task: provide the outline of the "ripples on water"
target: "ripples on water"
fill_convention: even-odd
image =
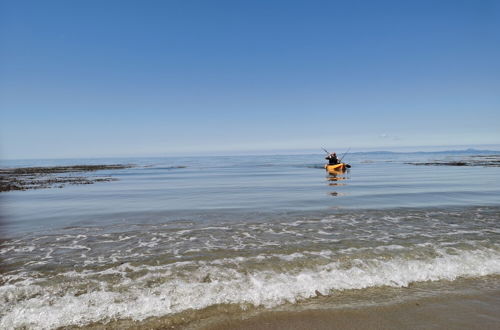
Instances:
[[[2,245],[0,251],[4,267],[0,281],[1,328],[23,327],[44,328],[129,318],[137,320],[226,304],[247,308],[258,306],[269,308],[288,303],[300,303],[318,296],[334,296],[346,290],[385,287],[406,287],[413,283],[500,275],[500,207],[495,204],[499,196],[499,168],[430,168],[402,164],[409,156],[389,159],[369,160],[353,156],[351,172],[329,177],[314,163],[314,156],[242,158],[213,158],[203,169],[188,159],[140,160],[140,165],[154,165],[126,170],[114,174],[120,181],[90,186],[8,193],[1,202],[7,209],[5,232],[9,238]],[[187,165],[187,169],[172,170],[170,166]]]

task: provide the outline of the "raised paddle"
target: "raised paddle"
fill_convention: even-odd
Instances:
[[[347,151],[343,154],[339,161],[340,164],[342,161],[342,160],[349,151],[351,148],[350,146]]]
[[[342,161],[342,160],[349,151],[351,148],[350,146],[348,149],[343,155],[339,161],[340,164]],[[351,168],[351,165],[347,164],[346,163],[346,168]]]

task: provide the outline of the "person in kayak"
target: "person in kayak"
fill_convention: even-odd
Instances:
[[[332,153],[330,154],[326,157],[324,158],[327,159],[329,161],[329,165],[334,165],[339,164],[339,161],[337,157],[336,153]]]

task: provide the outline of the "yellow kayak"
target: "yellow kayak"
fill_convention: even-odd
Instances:
[[[325,168],[327,172],[335,174],[335,173],[344,172],[347,168],[347,164],[343,163],[338,163],[340,164],[331,165],[327,164],[326,163]]]

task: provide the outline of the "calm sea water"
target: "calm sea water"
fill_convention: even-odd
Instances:
[[[118,181],[40,190],[7,192],[0,195],[3,243],[0,249],[3,266],[0,281],[0,328],[24,327],[41,329],[122,319],[143,320],[149,317],[174,317],[191,310],[207,311],[209,307],[218,306],[216,312],[293,305],[307,305],[316,296],[336,297],[351,290],[367,290],[355,303],[370,304],[372,290],[388,290],[431,281],[448,285],[472,278],[486,279],[489,287],[500,288],[500,167],[414,166],[406,162],[469,158],[471,153],[393,154],[357,154],[349,154],[346,160],[353,166],[348,172],[335,176],[327,175],[322,167],[324,155],[265,156],[70,160],[6,162],[2,166],[43,166],[76,164],[131,163],[137,166],[129,169],[97,172],[88,175],[110,175]],[[421,294],[439,294],[435,286]]]

